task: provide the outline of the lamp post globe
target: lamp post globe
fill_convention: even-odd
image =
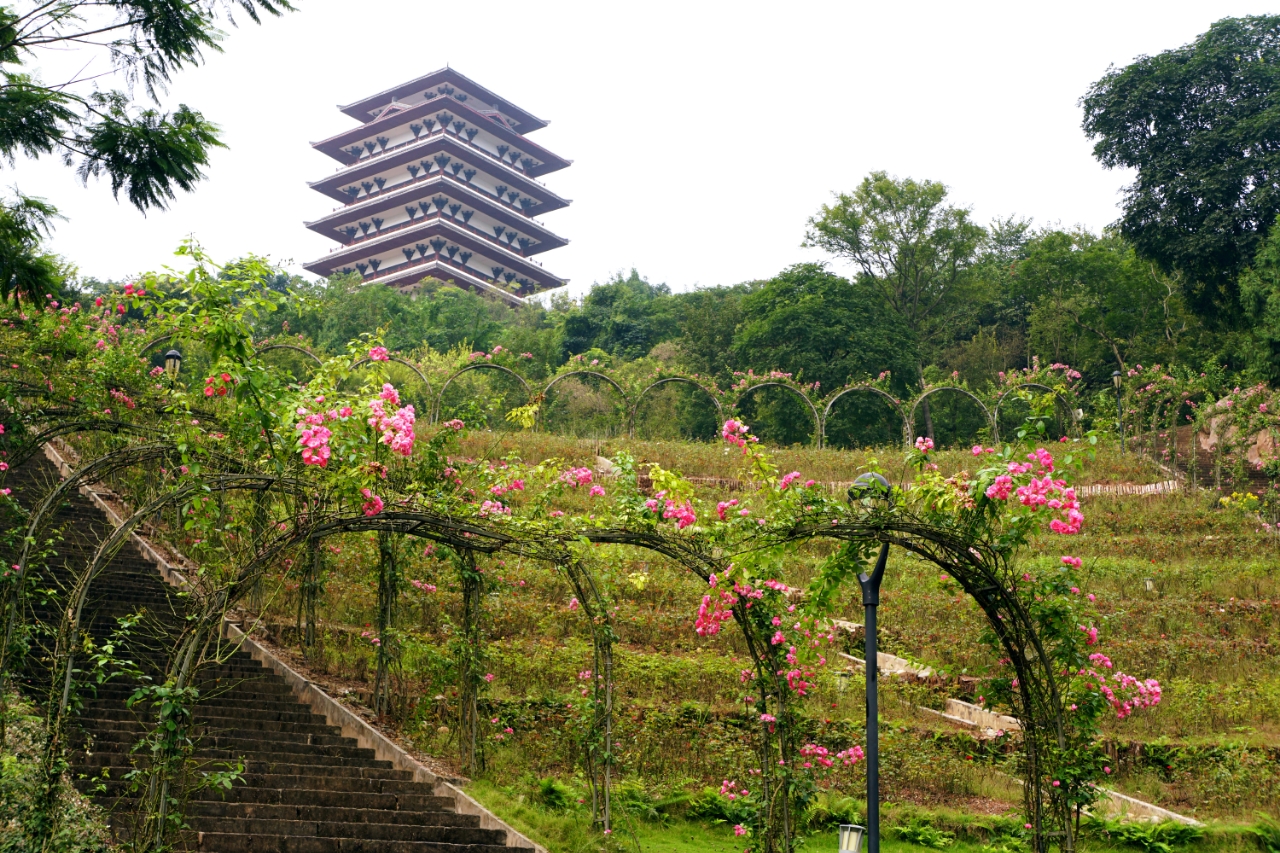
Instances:
[[[181,353],[175,349],[171,349],[164,355],[164,369],[171,379],[176,379],[180,370],[182,359]]]

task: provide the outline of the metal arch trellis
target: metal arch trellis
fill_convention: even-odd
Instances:
[[[453,382],[463,374],[478,370],[495,370],[512,376],[520,383],[525,393],[526,400],[530,398],[531,390],[527,381],[517,372],[508,367],[488,362],[480,362],[466,365],[448,376],[437,395],[434,404],[434,410],[431,414],[431,423],[439,421],[443,404],[444,393]]]
[[[597,378],[614,388],[621,397],[623,413],[631,411],[630,399],[624,388],[615,380],[602,372],[589,370],[572,370],[557,375],[544,387],[539,397],[540,402],[544,402],[553,387],[565,379],[577,376],[589,376]],[[540,407],[537,416],[536,423],[545,426],[545,420]]]
[[[324,361],[304,347],[298,345],[279,343],[271,343],[256,347],[257,353],[263,353],[274,350],[281,349],[285,349],[301,353],[307,356],[315,362],[317,366],[322,365]]]
[[[398,363],[407,367],[416,375],[423,384],[426,389],[426,398],[429,402],[432,396],[432,387],[430,382],[418,367],[409,361],[399,356],[393,355],[389,355],[386,360],[392,362]],[[372,363],[372,359],[365,357],[354,361],[350,367],[352,371],[367,364]]]
[[[637,396],[630,410],[629,414],[627,434],[629,438],[634,438],[635,420],[642,402],[649,392],[665,384],[678,382],[687,384],[697,388],[705,393],[712,401],[715,406],[718,420],[723,420],[723,409],[715,393],[710,389],[691,378],[682,376],[670,376],[658,380],[643,388]]]
[[[757,390],[768,387],[777,387],[785,389],[796,395],[805,403],[811,414],[814,424],[814,440],[818,449],[822,449],[823,435],[823,423],[817,408],[807,394],[801,390],[788,383],[775,380],[767,380],[742,389],[735,394],[732,405],[733,410],[737,411],[742,401],[748,395]]]
[[[874,385],[862,384],[844,388],[835,393],[827,402],[822,413],[822,420],[821,424],[822,438],[821,446],[825,446],[827,425],[834,406],[840,399],[849,394],[856,393],[872,393],[887,401],[902,421],[903,442],[905,446],[910,446],[912,440],[910,423],[900,401],[886,391]]]
[[[947,391],[956,392],[968,397],[979,406],[990,430],[994,439],[998,433],[998,428],[995,423],[991,411],[978,396],[968,389],[958,386],[936,386],[926,390],[916,398],[913,402],[908,421],[908,444],[914,435],[914,424],[917,411],[920,404],[936,393]]]
[[[1073,428],[1078,430],[1080,419],[1079,409],[1058,390],[1042,383],[1034,382],[1023,382],[1002,390],[996,397],[995,403],[991,414],[994,432],[993,437],[997,443],[1000,439],[999,434],[999,417],[1000,407],[1010,394],[1022,389],[1037,388],[1053,395],[1056,401],[1061,403],[1067,412]]]

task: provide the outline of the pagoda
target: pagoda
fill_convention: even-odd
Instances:
[[[413,291],[428,277],[521,304],[527,296],[568,283],[544,269],[534,256],[568,243],[534,217],[569,205],[537,179],[571,164],[525,138],[548,123],[509,103],[454,70],[447,67],[338,109],[362,124],[312,146],[342,164],[328,177],[308,185],[342,204],[305,227],[339,243],[327,255],[304,265],[308,271],[323,276],[357,272],[364,281]]]

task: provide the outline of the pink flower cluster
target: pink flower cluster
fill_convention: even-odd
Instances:
[[[373,361],[389,361],[390,356],[388,350],[382,346],[375,346],[368,351],[368,358]]]
[[[389,383],[385,383],[379,397],[368,404],[372,414],[367,423],[381,434],[380,441],[388,446],[395,452],[407,457],[411,455],[414,447],[416,414],[413,406],[399,407],[400,398],[396,389]],[[386,404],[397,407],[393,412],[387,413]]]
[[[487,517],[490,515],[496,515],[511,514],[511,509],[498,501],[485,500],[481,505],[479,512],[480,517]]]
[[[739,502],[736,498],[729,501],[724,501],[718,502],[716,511],[719,518],[723,522],[726,518],[726,511],[731,508],[737,506]]]
[[[663,519],[676,519],[678,529],[683,529],[696,523],[697,519],[691,503],[687,501],[681,504],[676,504],[673,500],[667,499],[662,514]]]
[[[1116,712],[1118,721],[1125,719],[1136,710],[1153,707],[1159,704],[1162,698],[1162,687],[1156,679],[1141,680],[1122,672],[1117,672],[1110,676],[1115,688],[1108,684],[1106,676],[1089,669],[1088,674],[1097,679],[1097,689]]]
[[[300,439],[302,444],[301,454],[303,463],[307,465],[318,465],[325,468],[332,452],[328,444],[332,432],[324,426],[311,426],[302,430]]]
[[[713,636],[720,631],[722,622],[732,618],[731,606],[735,600],[734,596],[730,593],[722,591],[716,596],[704,595],[698,609],[694,624],[695,632],[700,636]]]
[[[373,516],[378,514],[384,510],[384,503],[382,498],[372,493],[371,489],[367,488],[362,488],[361,493],[366,499],[362,509],[365,516]]]
[[[985,492],[986,497],[993,500],[1006,500],[1014,493],[1022,505],[1034,511],[1044,507],[1061,513],[1062,517],[1052,519],[1048,525],[1053,532],[1066,535],[1071,535],[1080,532],[1084,519],[1075,490],[1068,487],[1064,480],[1053,478],[1054,460],[1051,454],[1043,448],[1039,448],[1033,453],[1027,455],[1028,463],[1009,462],[1008,473],[997,476]],[[1029,473],[1038,464],[1040,477],[1033,475],[1025,485],[1014,487],[1013,476]]]
[[[793,471],[783,476],[779,486],[780,490],[785,490],[794,482],[802,476],[799,471]]]
[[[426,583],[417,579],[411,579],[410,584],[421,591],[426,592],[433,593],[437,591],[437,587],[433,584]]]
[[[593,473],[589,468],[583,467],[571,468],[562,473],[560,477],[560,481],[572,487],[591,484],[593,479]]]
[[[721,433],[724,440],[741,448],[745,455],[747,451],[749,442],[758,442],[758,437],[749,434],[750,426],[731,418],[724,422]]]
[[[915,444],[916,449],[922,453],[926,454],[934,449],[934,443],[932,439],[927,437],[917,437]]]
[[[508,485],[499,484],[490,488],[490,492],[497,497],[502,497],[509,491],[524,491],[525,484],[523,479],[516,479]]]

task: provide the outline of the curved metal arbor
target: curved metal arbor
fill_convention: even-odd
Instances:
[[[526,401],[530,398],[530,388],[527,381],[517,372],[505,366],[486,362],[480,362],[467,365],[449,375],[445,381],[436,397],[434,410],[431,416],[432,423],[437,422],[440,417],[444,394],[452,383],[458,378],[466,373],[479,370],[494,370],[512,376],[519,382],[525,393]]]
[[[814,424],[813,436],[816,446],[821,450],[823,439],[823,422],[817,408],[809,397],[802,391],[787,383],[772,380],[768,380],[742,389],[736,396],[734,402],[734,409],[737,410],[742,400],[750,394],[760,389],[770,387],[778,387],[789,391],[801,399],[809,410]]]
[[[673,376],[660,379],[643,388],[637,396],[635,401],[630,410],[627,431],[628,437],[633,439],[634,435],[635,420],[644,399],[651,391],[663,385],[671,383],[682,383],[690,385],[704,392],[712,401],[715,406],[718,420],[723,420],[723,410],[719,400],[713,392],[705,386],[690,378],[681,376]]]
[[[1036,382],[1023,382],[1010,387],[1000,392],[997,396],[992,411],[993,425],[996,431],[993,435],[996,441],[1000,441],[998,432],[1000,407],[1010,395],[1021,389],[1036,388],[1053,395],[1056,401],[1061,403],[1067,412],[1073,428],[1078,431],[1080,417],[1077,408],[1073,406],[1071,401],[1052,387]]]
[[[540,399],[545,401],[551,389],[562,381],[571,377],[582,376],[588,376],[602,380],[616,391],[621,398],[623,411],[628,412],[631,408],[629,398],[625,390],[617,381],[605,374],[598,371],[584,370],[574,370],[557,375],[544,387],[540,395]],[[537,423],[545,426],[545,420],[541,406],[537,414]]]
[[[902,407],[901,401],[882,389],[872,385],[862,384],[842,389],[829,399],[822,413],[822,439],[821,446],[826,446],[826,432],[831,413],[836,403],[847,395],[855,393],[871,393],[878,396],[887,401],[902,422],[903,439],[906,446],[911,446],[911,428],[906,414]]]

